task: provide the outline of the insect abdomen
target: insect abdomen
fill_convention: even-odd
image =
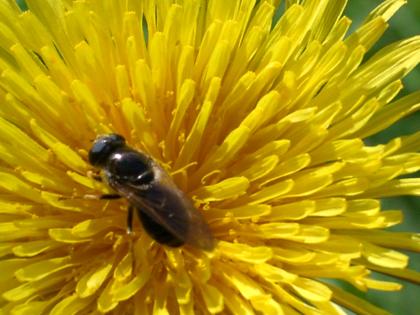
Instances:
[[[172,247],[179,247],[184,245],[185,241],[176,236],[171,233],[161,225],[155,221],[148,215],[141,210],[137,210],[139,217],[144,228],[149,235],[159,243]]]

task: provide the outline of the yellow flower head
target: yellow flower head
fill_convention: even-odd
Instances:
[[[387,28],[387,21],[405,1],[387,0],[374,10],[354,33],[348,34],[350,20],[342,15],[346,1],[319,0],[287,1],[286,10],[277,22],[273,17],[279,2],[274,0],[166,0],[27,0],[29,10],[21,11],[13,0],[0,0],[0,268],[0,314],[211,314],[345,314],[339,304],[360,314],[384,314],[378,308],[325,280],[344,280],[359,289],[399,290],[397,283],[374,280],[371,270],[419,282],[419,273],[406,269],[408,257],[392,248],[420,251],[420,240],[417,234],[385,231],[402,220],[400,211],[381,211],[379,197],[409,194],[420,195],[420,180],[405,175],[420,170],[420,132],[379,145],[367,146],[362,139],[379,131],[420,107],[420,92],[393,101],[402,87],[400,79],[420,62],[420,36],[389,45],[367,61],[362,58]],[[113,192],[107,184],[96,181],[91,173],[97,170],[88,163],[88,153],[98,135],[111,133],[123,134],[129,146],[148,155],[162,167],[202,215],[216,243],[213,251],[205,251],[193,246],[167,247],[155,242],[135,219],[132,235],[126,234],[128,200],[93,200],[82,196]]]

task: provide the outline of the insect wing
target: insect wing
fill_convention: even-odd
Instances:
[[[189,225],[188,232],[185,239],[185,243],[186,243],[204,250],[211,251],[214,247],[214,239],[210,229],[204,217],[194,206],[190,198],[187,197],[174,183],[168,175],[158,164],[154,163],[153,167],[160,186],[165,188],[165,190],[170,192],[172,199],[173,200],[169,202],[168,207],[172,207],[172,201],[178,204],[179,209],[182,209],[188,215],[190,224]]]
[[[183,198],[186,204],[186,208],[191,218],[191,222],[186,241],[186,243],[202,249],[208,251],[213,250],[214,246],[214,239],[212,235],[211,231],[205,219],[201,213],[197,210],[189,199]]]
[[[178,237],[182,236],[182,240],[188,244],[209,251],[213,249],[214,245],[214,241],[209,227],[201,213],[195,208],[191,200],[171,182],[163,181],[158,184],[148,193],[148,197],[144,201],[150,205],[154,205],[155,212],[162,215],[161,217],[167,219],[162,225],[170,231],[175,231],[174,235]],[[173,230],[167,228],[169,226],[175,227]],[[164,221],[157,221],[160,223]]]
[[[210,250],[214,248],[212,234],[203,216],[194,207],[191,201],[174,185],[167,181],[159,181],[146,190],[142,190],[135,186],[117,184],[115,188],[128,199],[133,206],[143,211],[159,224],[176,237],[186,243],[204,250]]]
[[[161,225],[172,234],[181,240],[185,240],[185,220],[182,220],[182,214],[178,208],[172,207],[169,209],[167,208],[168,202],[168,197],[163,190],[158,191],[155,186],[152,192],[151,189],[147,189],[147,191],[139,189],[138,187],[125,184],[114,183],[114,187],[136,208],[144,212],[157,223]]]

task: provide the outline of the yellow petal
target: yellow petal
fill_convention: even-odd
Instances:
[[[247,299],[264,295],[264,291],[261,287],[259,283],[253,280],[248,276],[230,267],[229,270],[224,271],[224,276],[241,294],[243,296]],[[228,268],[223,268],[226,269]]]
[[[296,280],[298,276],[294,274],[290,273],[283,269],[266,263],[261,263],[263,264],[258,264],[254,266],[255,272],[261,276],[263,278],[271,282],[275,282],[292,283]]]
[[[44,278],[58,271],[69,268],[75,265],[74,263],[71,263],[69,255],[64,257],[54,258],[40,261],[33,264],[31,264],[20,269],[15,272],[15,276],[21,281],[36,281]]]
[[[79,243],[88,242],[92,239],[88,238],[80,238],[77,236],[73,235],[72,230],[73,229],[67,228],[69,229],[63,228],[53,228],[55,229],[50,229],[48,232],[49,236],[54,240],[65,243]]]
[[[332,290],[333,294],[333,301],[334,301],[358,314],[365,315],[391,315],[384,310],[375,306],[364,299],[358,297],[342,289],[332,285],[327,286]]]
[[[232,290],[229,286],[225,285],[221,285],[220,288],[219,288],[225,298],[225,303],[232,313],[235,314],[254,315],[255,313],[253,309],[249,303],[240,296],[238,295],[236,291]]]
[[[68,272],[64,273],[63,271],[52,277],[48,277],[40,280],[39,281],[27,282],[19,286],[5,292],[2,295],[4,299],[15,302],[17,301],[21,301],[28,298],[46,288],[56,287],[63,282],[65,278],[68,274]]]
[[[396,251],[376,246],[370,243],[364,242],[363,245],[363,249],[362,253],[365,258],[370,262],[376,265],[389,268],[397,268],[401,269],[406,267],[408,263],[408,256],[407,256]]]
[[[264,216],[263,220],[272,221],[297,220],[300,220],[307,216],[314,211],[315,207],[315,202],[310,200],[303,200],[305,201],[294,202],[272,207],[269,215]]]
[[[314,258],[315,254],[314,252],[304,249],[293,248],[279,247],[274,247],[273,249],[274,257],[278,260],[288,263],[294,264],[295,263],[305,263],[310,261]]]
[[[101,286],[107,278],[110,272],[112,267],[112,263],[106,263],[99,267],[94,267],[79,280],[76,287],[76,291],[77,295],[81,298],[85,298],[90,296],[96,292]]]
[[[16,315],[40,315],[43,313],[50,303],[50,302],[37,301],[33,301],[33,302],[26,303],[24,304],[20,304],[16,306],[12,309],[11,314]]]
[[[123,226],[121,216],[116,217],[108,217],[83,221],[74,226],[71,230],[72,235],[79,238],[86,238],[91,237],[94,235],[112,227]]]
[[[131,281],[126,284],[115,290],[114,291],[112,295],[112,301],[119,302],[119,301],[123,301],[128,299],[138,292],[146,283],[149,280],[150,276],[150,271],[145,270],[145,272],[141,274],[135,276]]]
[[[76,314],[81,311],[85,309],[91,302],[91,299],[82,299],[80,298],[76,295],[72,295],[65,298],[55,305],[53,309],[49,313],[53,315],[66,314]]]
[[[330,289],[319,282],[310,279],[304,278],[299,278],[291,285],[296,292],[306,299],[310,301],[321,302],[329,301],[332,295],[332,293]]]
[[[218,242],[217,251],[222,255],[230,258],[236,260],[253,263],[260,263],[264,262],[268,260],[272,257],[272,252],[270,248],[264,246],[254,247],[244,244],[234,243],[230,243],[223,241]]]
[[[385,291],[397,291],[401,289],[402,287],[402,285],[398,283],[385,281],[381,281],[372,279],[364,279],[364,281],[367,287],[378,290]]]
[[[246,205],[233,208],[222,209],[212,208],[204,213],[206,218],[209,220],[214,219],[222,219],[226,217],[231,217],[232,215],[235,219],[242,220],[249,219],[258,220],[259,217],[267,215],[271,212],[271,207],[268,205],[263,204],[259,205]]]
[[[280,197],[286,194],[294,187],[294,183],[293,181],[289,179],[289,180],[282,181],[278,183],[270,185],[265,187],[259,191],[253,194],[249,197],[250,201],[249,204],[253,204],[252,205],[266,202],[267,201]]]
[[[208,311],[212,314],[218,313],[222,311],[224,308],[224,300],[223,296],[220,291],[216,287],[209,284],[204,284],[200,286],[199,287],[202,295]]]
[[[228,199],[236,197],[244,194],[249,186],[249,181],[244,177],[233,177],[224,180],[214,185],[204,186],[191,193],[194,197],[205,202],[216,201]]]
[[[284,314],[282,306],[276,300],[275,301],[271,295],[267,295],[263,296],[259,296],[251,298],[251,302],[255,309],[259,311],[263,314],[272,315],[280,315]]]
[[[131,276],[133,267],[133,259],[132,255],[129,251],[121,260],[118,264],[114,270],[114,275],[113,275],[116,280],[122,282],[126,280],[127,278]]]
[[[17,177],[9,173],[4,172],[0,172],[0,186],[5,189],[11,192],[21,196],[28,199],[42,203],[42,199],[40,193],[40,191],[32,186],[21,180]]]

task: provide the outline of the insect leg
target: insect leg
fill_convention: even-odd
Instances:
[[[127,233],[128,235],[132,234],[133,221],[133,217],[134,207],[130,205],[128,208],[127,217]]]
[[[59,197],[59,200],[78,199],[100,200],[105,200],[118,199],[123,197],[118,194],[103,194],[99,195],[91,194],[84,194],[86,195],[78,196],[73,196],[69,197],[63,196]]]
[[[135,258],[136,257],[135,254],[133,240],[132,227],[133,229],[133,213],[135,210],[135,208],[133,206],[129,205],[127,215],[127,230],[126,232],[129,239],[128,242],[129,246],[129,250],[132,256],[132,270],[136,269],[135,268],[136,263]]]
[[[83,199],[98,200],[107,200],[123,198],[118,194],[102,194],[98,195],[92,194],[87,194],[82,196]]]
[[[122,198],[122,196],[118,194],[101,194],[103,195],[99,195],[99,199],[104,199],[109,200],[114,199],[118,199]]]
[[[88,177],[94,179],[94,180],[99,182],[103,182],[103,180],[100,174],[101,173],[90,171],[88,171],[87,174]]]

